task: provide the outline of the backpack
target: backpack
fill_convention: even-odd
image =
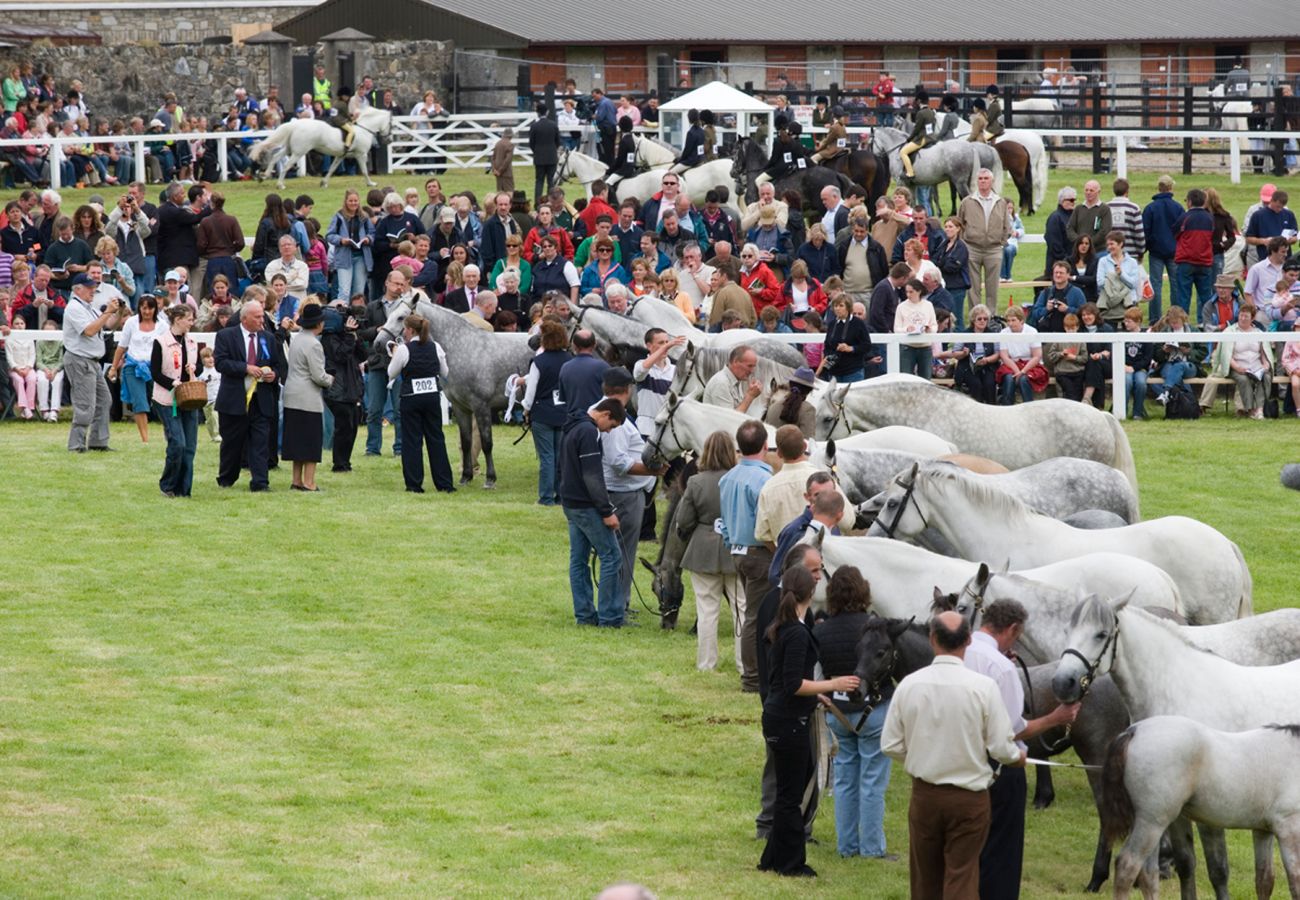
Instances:
[[[1165,414],[1165,419],[1199,419],[1202,413],[1197,399],[1186,385],[1180,384],[1166,388],[1164,396]]]

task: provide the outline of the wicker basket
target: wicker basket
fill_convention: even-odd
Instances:
[[[191,380],[178,383],[174,389],[174,395],[177,406],[182,410],[195,410],[203,408],[207,403],[207,386],[203,381]]]

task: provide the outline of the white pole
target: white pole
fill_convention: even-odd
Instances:
[[[1115,171],[1118,178],[1127,178],[1127,143],[1125,135],[1119,133],[1115,138]]]
[[[62,149],[62,144],[58,142],[54,142],[50,147],[50,151],[48,156],[50,171],[50,184],[52,189],[57,190],[63,187],[61,175],[61,165],[64,159],[64,155]]]
[[[886,348],[886,371],[891,374],[895,374],[899,372],[901,363],[900,358],[899,344],[896,342],[889,342]]]
[[[144,144],[144,140],[140,138],[133,141],[132,150],[134,157],[134,180],[144,183],[147,182],[147,169],[145,161]]]
[[[224,182],[229,180],[228,144],[226,139],[222,139],[217,142],[217,151],[219,175],[219,180]]]
[[[1112,379],[1112,397],[1113,413],[1116,418],[1123,420],[1127,418],[1127,391],[1125,363],[1124,343],[1111,343]]]
[[[1239,140],[1234,136],[1230,138],[1229,156],[1230,160],[1230,180],[1232,184],[1239,184],[1241,180],[1241,157]]]

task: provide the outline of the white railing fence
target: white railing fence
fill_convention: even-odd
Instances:
[[[1201,343],[1208,344],[1250,342],[1261,342],[1275,344],[1275,357],[1280,358],[1282,344],[1300,340],[1300,336],[1293,332],[1185,332],[1176,334],[1143,332],[1084,333],[1014,333],[1005,331],[996,333],[948,332],[929,336],[936,342],[951,346],[960,343],[989,342],[1001,345],[1042,344],[1083,341],[1089,344],[1109,344],[1111,351],[1111,377],[1114,416],[1126,419],[1128,404],[1124,347],[1126,343],[1165,344],[1175,337],[1178,343]],[[888,333],[870,335],[874,346],[884,346],[886,370],[890,374],[899,373],[900,363],[899,346],[916,342],[917,335]],[[51,341],[63,341],[62,331],[32,331],[11,332],[7,339]],[[765,336],[796,345],[823,342],[825,334],[771,334]],[[190,333],[200,343],[211,344],[215,339],[215,333]]]
[[[440,169],[462,169],[487,168],[493,147],[507,126],[515,131],[515,163],[531,165],[532,159],[527,143],[527,126],[536,119],[535,113],[504,112],[497,114],[451,115],[435,119],[407,116],[395,116],[386,149],[389,171],[425,172]],[[1102,138],[1114,150],[1113,171],[1118,177],[1127,177],[1130,147],[1145,140],[1181,140],[1185,138],[1224,142],[1232,184],[1241,182],[1242,154],[1252,152],[1247,141],[1261,141],[1264,154],[1271,153],[1271,141],[1300,141],[1300,132],[1178,131],[1132,129],[1110,130],[1053,128],[1034,131],[1043,137]],[[0,153],[12,153],[31,146],[46,147],[52,187],[62,187],[61,164],[70,148],[129,144],[134,166],[134,179],[143,180],[147,144],[159,143],[160,135],[115,135],[110,139],[79,136],[0,140]],[[231,141],[261,140],[271,132],[200,132],[164,135],[166,141],[215,141],[219,181],[230,180],[229,151]],[[584,124],[578,134],[582,148],[594,153],[595,134],[592,126]],[[868,135],[872,128],[856,126],[848,129],[851,134]],[[299,174],[307,175],[305,158],[297,161]],[[811,129],[814,134],[825,129]]]

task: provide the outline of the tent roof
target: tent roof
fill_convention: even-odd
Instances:
[[[775,108],[721,81],[715,81],[690,91],[660,106],[661,111],[685,111],[692,108],[752,113],[771,113]]]

